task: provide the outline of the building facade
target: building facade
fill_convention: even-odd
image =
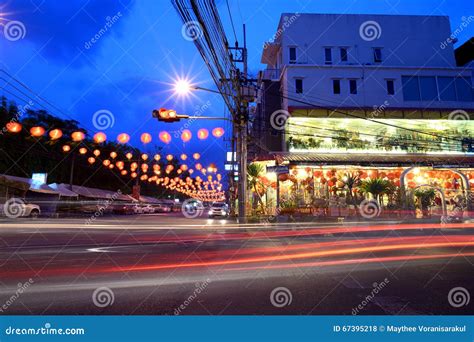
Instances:
[[[255,160],[262,162],[269,171],[266,182],[271,185],[261,191],[268,205],[275,208],[285,201],[291,201],[293,207],[316,207],[315,203],[323,203],[325,214],[333,202],[339,207],[353,208],[366,197],[346,183],[356,175],[358,183],[372,179],[379,179],[391,182],[394,187],[392,199],[388,194],[379,199],[382,207],[407,207],[420,198],[420,189],[433,188],[442,211],[448,210],[463,198],[465,203],[470,194],[471,169],[474,165],[473,143],[474,135],[474,111],[473,68],[469,65],[457,67],[449,18],[441,16],[352,15],[284,13],[281,17],[274,39],[263,46],[262,61],[268,67],[260,72],[258,100],[254,123]],[[288,167],[288,172],[281,168],[272,168],[276,165]]]

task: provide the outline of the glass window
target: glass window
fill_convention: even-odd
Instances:
[[[290,63],[294,64],[295,62],[296,64],[296,58],[297,60],[296,53],[296,47],[290,47],[289,50],[289,59]]]
[[[374,48],[374,62],[377,63],[381,63],[382,61],[382,49],[380,48]]]
[[[350,94],[357,94],[357,80],[349,80],[350,92]]]
[[[438,83],[440,100],[443,101],[457,101],[455,82],[455,81],[454,77],[438,77]]]
[[[458,101],[472,101],[473,99],[472,89],[471,78],[464,78],[460,77],[456,79],[455,83],[456,87],[457,97]]]
[[[332,64],[332,49],[330,48],[325,48],[325,63],[328,64]]]
[[[388,80],[386,81],[387,89],[387,94],[390,95],[395,95],[395,91],[394,80]]]
[[[424,101],[438,101],[438,93],[437,89],[436,78],[434,77],[427,77],[423,76],[419,78],[421,94],[421,100]]]
[[[420,92],[418,80],[418,77],[414,76],[402,76],[403,95],[405,101],[420,101]]]
[[[298,94],[302,94],[303,92],[303,80],[301,79],[295,79],[295,85],[296,93]]]
[[[333,93],[336,94],[341,94],[341,85],[340,80],[336,79],[334,80],[333,81]]]
[[[341,62],[347,62],[348,60],[348,53],[347,48],[341,48],[340,50],[340,54]]]

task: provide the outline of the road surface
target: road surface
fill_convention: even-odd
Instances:
[[[302,314],[383,315],[438,314],[459,315],[474,314],[474,307],[471,298],[474,293],[474,224],[441,224],[363,223],[240,225],[230,221],[184,218],[173,214],[99,218],[92,224],[84,225],[84,219],[27,220],[0,220],[0,314],[146,314],[157,315]]]

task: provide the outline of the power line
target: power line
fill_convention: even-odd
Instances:
[[[229,2],[230,1],[226,0],[226,3],[231,24],[235,40],[236,43],[238,41],[234,25],[233,19],[230,8],[229,3]]]

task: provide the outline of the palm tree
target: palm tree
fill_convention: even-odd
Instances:
[[[373,178],[375,179],[370,179],[362,181],[359,187],[362,193],[370,193],[376,201],[380,204],[380,196],[386,194],[390,194],[394,192],[395,188],[394,184],[389,181],[390,180],[385,180],[381,178]]]
[[[253,192],[257,195],[258,201],[261,207],[262,211],[264,210],[264,205],[262,199],[258,190],[258,185],[261,185],[260,178],[263,176],[264,172],[264,166],[260,164],[254,163],[252,163],[247,166],[247,176],[248,188],[253,190]]]
[[[345,173],[343,176],[338,179],[343,185],[341,188],[347,188],[348,190],[349,204],[353,204],[353,189],[357,187],[362,183],[358,174],[349,172],[350,173]]]

